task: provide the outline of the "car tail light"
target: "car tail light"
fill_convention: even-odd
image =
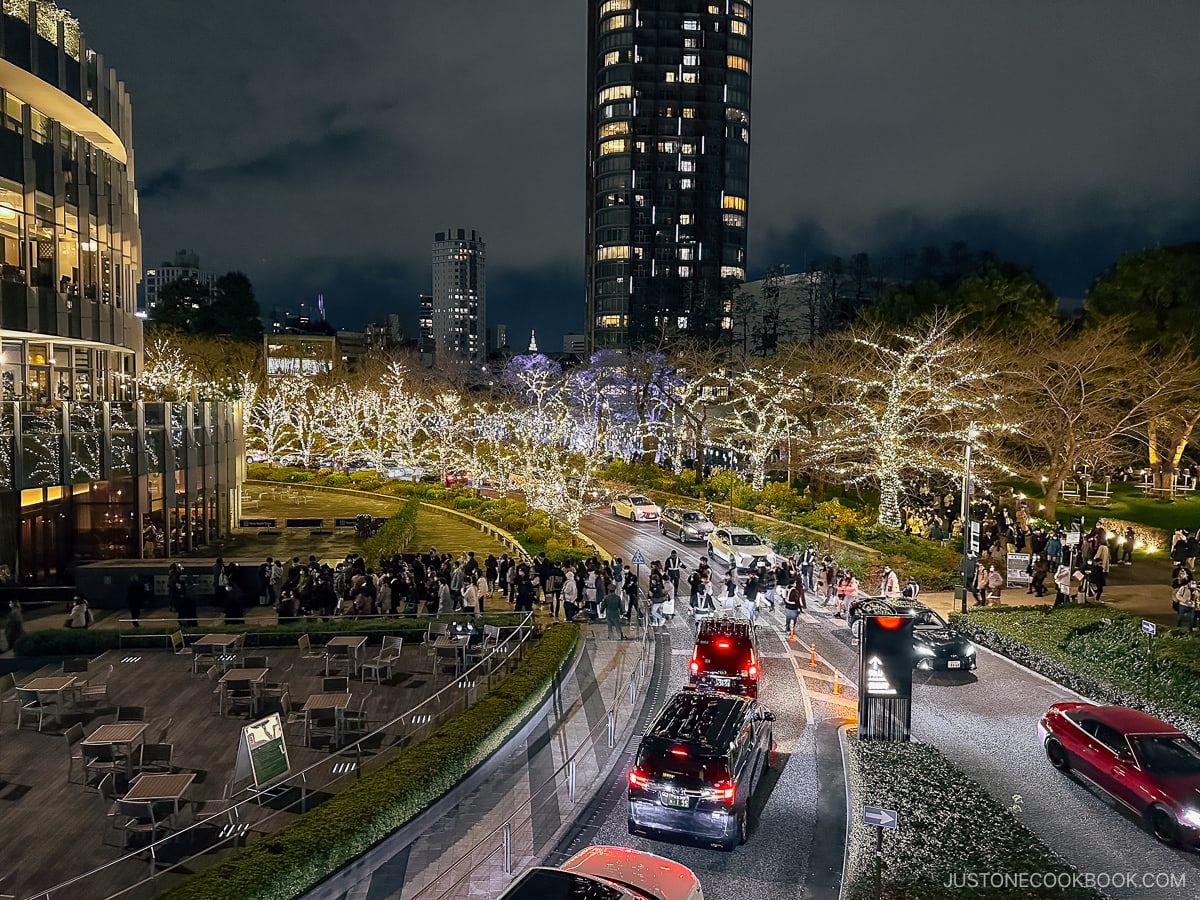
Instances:
[[[692,675],[698,674],[700,670],[700,663],[698,655],[698,647],[696,647],[693,652],[693,656],[690,665],[690,671]]]
[[[645,788],[648,783],[648,779],[646,775],[635,768],[630,770],[628,774],[629,786],[635,789]]]
[[[753,679],[756,679],[758,676],[758,668],[756,664],[751,663],[748,669],[748,676]]]
[[[758,677],[758,670],[756,654],[753,649],[751,649],[750,658],[750,662],[748,670],[748,674],[750,678],[755,679]]]
[[[685,757],[688,755],[687,749],[683,747],[673,747],[670,752],[674,755]]]
[[[725,781],[717,784],[711,789],[711,793],[715,798],[728,805],[732,805],[735,801],[736,789],[735,784]]]
[[[718,639],[715,643],[717,648],[722,649],[729,649],[731,645],[729,640],[723,639]]]

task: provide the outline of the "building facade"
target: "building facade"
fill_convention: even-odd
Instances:
[[[192,287],[198,298],[211,298],[215,289],[217,276],[213,273],[201,270],[199,255],[189,250],[179,250],[172,261],[164,261],[160,266],[146,270],[143,286],[144,300],[143,310],[149,314],[158,307],[160,293],[166,286],[176,282],[183,282]]]
[[[586,280],[585,326],[589,350],[639,348],[685,333],[712,340],[727,336],[731,324],[728,305],[734,286],[745,278],[749,179],[752,0],[589,0],[585,270]]]
[[[433,284],[431,312],[434,353],[439,365],[455,360],[470,364],[482,364],[486,359],[486,250],[484,241],[477,231],[458,228],[436,233],[431,256]]]
[[[124,85],[80,33],[77,21],[51,2],[5,3],[0,18],[0,358],[0,581],[49,582],[66,580],[75,561],[168,556],[191,549],[228,530],[236,501],[240,435],[235,410],[222,403],[141,403],[138,393],[143,328],[135,310],[141,247],[134,177],[130,104]]]

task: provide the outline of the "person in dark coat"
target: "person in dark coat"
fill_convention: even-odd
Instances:
[[[127,589],[126,601],[134,628],[140,627],[140,616],[146,599],[146,585],[137,574],[131,576]]]
[[[224,571],[225,578],[224,603],[224,620],[226,625],[245,625],[244,600],[244,590],[238,579],[239,574],[237,564],[231,562],[226,565]]]

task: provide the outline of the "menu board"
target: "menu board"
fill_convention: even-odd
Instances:
[[[290,773],[290,761],[287,750],[281,718],[277,712],[266,717],[242,727],[234,779],[252,778],[256,788],[261,788]]]

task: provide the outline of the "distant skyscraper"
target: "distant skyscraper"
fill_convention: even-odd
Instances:
[[[447,361],[455,358],[468,363],[482,363],[486,358],[486,316],[485,244],[478,232],[459,228],[436,233],[433,245],[432,329],[438,361]]]
[[[506,324],[500,323],[495,324],[489,324],[486,331],[487,337],[487,350],[489,354],[502,351],[506,349],[508,345]]]
[[[726,304],[729,280],[744,281],[748,195],[752,17],[750,0],[589,0],[588,43],[586,297],[585,327],[589,349],[642,347],[683,331],[712,339],[727,334],[732,322]]]
[[[418,351],[422,353],[432,353],[434,349],[433,310],[433,297],[429,294],[419,294]]]

